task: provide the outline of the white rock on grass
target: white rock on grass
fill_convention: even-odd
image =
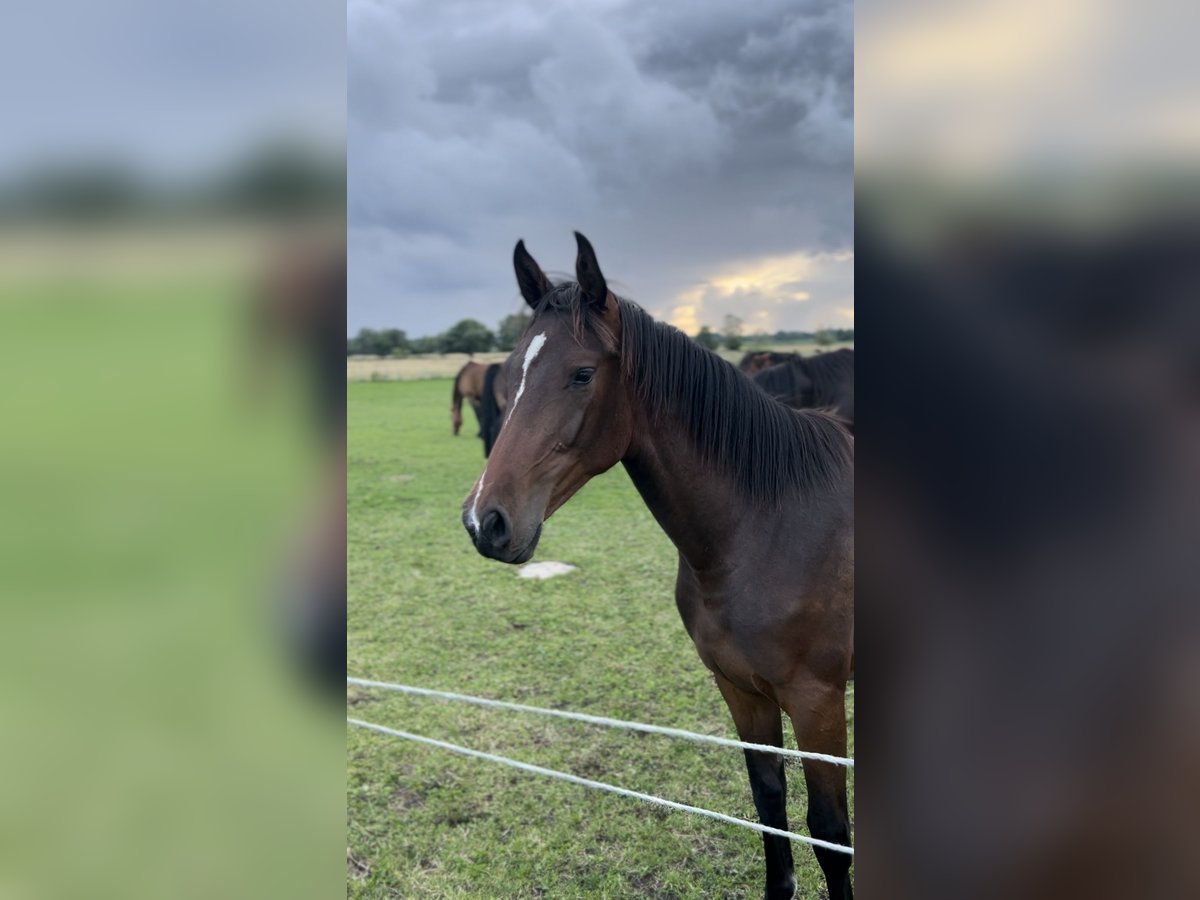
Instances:
[[[528,563],[520,568],[518,572],[519,577],[526,578],[546,579],[567,574],[575,570],[577,566],[555,561],[544,561],[542,562]]]

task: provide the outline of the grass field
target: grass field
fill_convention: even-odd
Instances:
[[[460,504],[484,464],[469,412],[462,436],[452,438],[448,411],[451,383],[445,380],[349,383],[348,458],[349,582],[348,669],[354,675],[736,736],[721,699],[683,629],[673,603],[674,550],[644,507],[621,466],[594,480],[548,522],[534,560],[562,560],[580,570],[545,582],[517,579],[517,569],[478,557],[459,522]],[[761,840],[753,832],[469,759],[356,728],[348,729],[348,895],[355,897],[755,897],[761,895]],[[746,818],[755,816],[740,751],[351,688],[349,715]],[[823,897],[821,873],[809,848],[796,846],[798,896]],[[789,762],[790,822],[803,832],[805,801],[801,769]]]
[[[248,387],[244,267],[212,250],[223,234],[191,253],[187,236],[151,244],[117,259],[102,245],[89,260],[7,232],[32,258],[15,260],[10,247],[0,253],[0,409],[0,591],[6,619],[0,634],[0,706],[5,710],[4,771],[17,774],[0,785],[0,896],[113,898],[326,897],[340,886],[344,749],[338,711],[316,704],[285,654],[278,587],[286,551],[311,510],[320,457],[312,444],[302,377],[282,363],[263,368],[275,376],[254,395]]]

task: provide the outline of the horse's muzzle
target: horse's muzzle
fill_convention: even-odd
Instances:
[[[531,558],[540,538],[542,524],[539,524],[531,540],[522,546],[513,547],[513,533],[512,524],[506,512],[497,506],[483,511],[478,521],[478,527],[473,526],[469,513],[464,512],[462,521],[478,552],[488,558],[511,564],[522,564]]]

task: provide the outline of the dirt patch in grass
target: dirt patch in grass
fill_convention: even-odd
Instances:
[[[423,807],[425,803],[424,795],[406,786],[398,785],[392,789],[389,807],[395,812],[401,812],[412,809]]]
[[[347,870],[349,877],[359,881],[363,881],[367,879],[371,872],[371,867],[366,861],[358,858],[348,847],[346,853]]]

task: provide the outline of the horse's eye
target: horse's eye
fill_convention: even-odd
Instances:
[[[585,368],[578,369],[573,377],[572,383],[578,385],[586,385],[591,381],[595,371],[594,368]]]

